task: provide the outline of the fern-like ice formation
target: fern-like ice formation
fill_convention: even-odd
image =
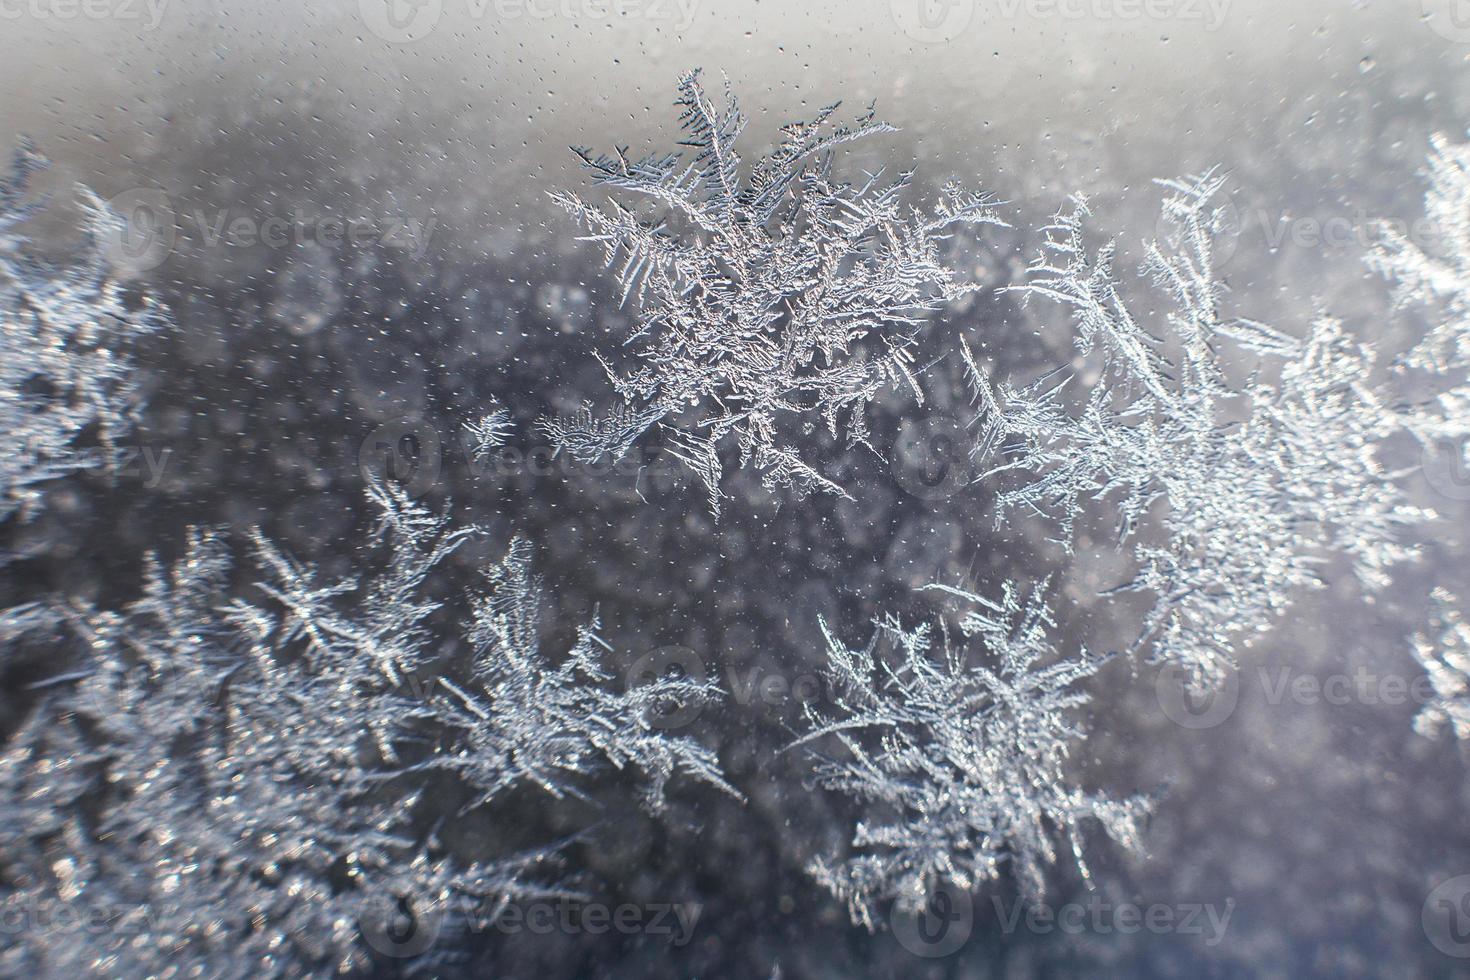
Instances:
[[[612,650],[600,636],[598,615],[579,630],[576,642],[558,666],[540,650],[540,610],[546,599],[542,582],[531,570],[529,542],[517,537],[505,557],[488,572],[489,590],[475,597],[469,637],[476,651],[468,677],[458,681],[442,676],[438,684],[447,692],[433,699],[431,712],[450,732],[450,748],[417,767],[451,770],[476,794],[469,806],[489,801],[519,783],[534,784],[554,796],[579,795],[575,778],[607,764],[639,771],[646,777],[649,808],[661,810],[668,780],[680,771],[740,797],[722,778],[715,754],[691,739],[671,737],[656,721],[670,704],[703,704],[719,698],[719,689],[712,681],[681,677],[660,677],[620,692],[609,685],[614,679],[602,664],[602,653]]]
[[[996,495],[997,523],[1016,511],[1045,514],[1059,523],[1062,542],[1071,548],[1075,519],[1091,501],[1117,509],[1119,540],[1137,539],[1138,575],[1121,590],[1146,592],[1154,599],[1139,640],[1155,661],[1179,665],[1195,690],[1213,687],[1233,665],[1235,650],[1271,625],[1298,589],[1316,585],[1325,554],[1344,554],[1367,587],[1382,587],[1389,568],[1415,554],[1402,540],[1404,529],[1433,515],[1412,507],[1379,462],[1379,448],[1405,421],[1370,385],[1373,355],[1327,315],[1312,323],[1305,337],[1295,338],[1255,322],[1221,317],[1222,286],[1214,269],[1213,242],[1223,212],[1213,203],[1224,179],[1212,173],[1192,180],[1164,182],[1166,240],[1148,244],[1143,269],[1169,310],[1156,337],[1131,312],[1115,273],[1113,244],[1091,251],[1085,240],[1086,201],[1079,199],[1057,216],[1022,293],[1059,304],[1071,315],[1079,354],[1098,363],[1098,380],[1075,407],[1068,402],[1073,376],[1060,370],[1019,388],[991,381],[964,350],[979,405],[975,458],[993,461],[986,476],[1004,478]],[[1257,369],[1245,381],[1232,384],[1220,348],[1227,344]]]
[[[941,883],[971,891],[1000,876],[1007,865],[1028,901],[1042,898],[1048,868],[1056,862],[1059,842],[1067,848],[1084,878],[1090,877],[1082,855],[1081,825],[1091,820],[1123,847],[1133,849],[1150,804],[1142,797],[1118,801],[1071,785],[1065,766],[1073,744],[1085,736],[1074,716],[1090,700],[1077,686],[1105,662],[1084,652],[1075,658],[1059,658],[1050,635],[1054,627],[1044,584],[1027,595],[1008,582],[998,602],[948,585],[927,588],[965,603],[958,630],[969,643],[952,646],[947,631],[940,652],[927,625],[907,629],[895,616],[881,618],[867,647],[850,650],[823,622],[833,699],[828,709],[807,705],[808,730],[796,746],[834,738],[844,751],[816,763],[817,784],[858,799],[867,808],[854,833],[849,855],[820,857],[808,870],[847,907],[854,922],[874,929],[881,904],[891,900],[906,911],[920,910]]]
[[[0,425],[12,447],[0,460],[0,521],[33,513],[42,503],[45,484],[63,475],[113,463],[116,442],[131,432],[138,403],[130,351],[140,336],[156,331],[165,321],[160,309],[146,296],[130,300],[109,267],[106,245],[122,234],[121,219],[88,189],[79,190],[87,215],[86,239],[73,265],[47,263],[33,254],[22,226],[41,209],[29,195],[30,180],[46,163],[28,144],[16,151],[8,176],[0,177],[0,412]]]
[[[1425,337],[1399,360],[1403,367],[1422,370],[1448,379],[1435,396],[1414,409],[1406,424],[1427,452],[1452,453],[1463,468],[1470,443],[1470,384],[1466,384],[1466,373],[1470,368],[1470,144],[1453,144],[1443,136],[1435,136],[1429,161],[1430,185],[1425,197],[1425,219],[1412,226],[1417,234],[1405,234],[1402,229],[1387,227],[1370,255],[1369,264],[1395,284],[1395,304],[1401,309],[1421,305],[1434,322]]]
[[[502,405],[493,405],[477,419],[464,423],[464,434],[469,440],[467,444],[469,452],[473,459],[482,463],[490,461],[498,450],[505,445],[514,428],[514,423],[508,408]]]
[[[1419,234],[1407,235],[1401,229],[1387,228],[1370,256],[1370,264],[1395,284],[1395,303],[1400,309],[1415,305],[1422,306],[1433,324],[1423,339],[1400,359],[1404,367],[1432,373],[1442,379],[1439,394],[1409,412],[1407,426],[1429,452],[1451,451],[1463,467],[1470,444],[1470,387],[1465,376],[1470,367],[1470,144],[1454,144],[1442,135],[1434,136],[1429,161],[1429,188],[1425,196],[1425,220],[1413,226]],[[1427,674],[1435,693],[1415,718],[1416,731],[1433,737],[1448,724],[1457,739],[1470,739],[1470,631],[1459,612],[1454,595],[1438,587],[1430,595],[1430,629],[1412,637],[1412,649]]]
[[[261,600],[227,599],[232,569],[227,549],[217,535],[191,531],[187,553],[168,569],[151,559],[144,597],[117,613],[70,601],[47,615],[15,610],[14,629],[70,623],[90,652],[85,666],[40,686],[40,704],[0,757],[0,912],[21,927],[0,955],[5,976],[322,976],[365,967],[396,924],[431,930],[448,915],[492,915],[507,900],[574,896],[539,871],[555,849],[469,859],[451,852],[441,837],[453,814],[418,805],[433,769],[458,773],[468,810],[523,782],[557,795],[580,792],[577,779],[608,763],[646,773],[655,808],[670,776],[683,770],[731,792],[707,748],[656,727],[656,711],[668,698],[713,697],[714,686],[675,678],[621,693],[602,664],[594,620],[561,666],[538,648],[538,609],[545,597],[529,569],[529,546],[520,541],[491,572],[489,593],[473,598],[474,665],[434,663],[430,619],[440,607],[425,594],[427,576],[472,535],[388,485],[374,484],[368,494],[381,515],[387,568],[355,579],[331,580],[256,534]]]
[[[1431,594],[1429,630],[1412,637],[1412,648],[1416,658],[1427,672],[1434,694],[1422,707],[1415,719],[1415,730],[1427,737],[1434,737],[1448,724],[1457,740],[1470,740],[1470,629],[1458,611],[1455,597],[1446,590],[1437,587]]]
[[[595,184],[644,201],[642,210],[613,199],[606,210],[564,193],[554,198],[582,223],[616,269],[623,298],[637,307],[636,326],[624,344],[636,366],[625,372],[602,360],[621,402],[604,416],[588,409],[544,426],[559,448],[586,461],[623,453],[658,423],[679,430],[676,453],[705,484],[716,516],[720,500],[720,447],[733,439],[742,465],[754,466],[768,489],[844,494],[804,456],[792,433],[809,433],[817,418],[849,446],[870,444],[864,409],[884,386],[904,384],[922,398],[913,368],[916,335],[924,320],[941,305],[975,289],[944,261],[944,241],[962,226],[1001,225],[987,197],[949,186],[930,212],[902,205],[910,172],[888,181],[876,173],[853,185],[832,175],[837,148],[893,129],[868,112],[850,125],[832,125],[836,104],[823,108],[812,121],[785,125],[776,149],[746,169],[735,146],[747,122],[728,86],[722,106],[706,95],[697,70],[680,79],[678,103],[690,160],[677,153],[656,153],[640,159],[578,151]]]
[[[1444,316],[1412,351],[1403,358],[1404,365],[1438,372],[1470,365],[1470,144],[1455,144],[1442,135],[1434,136],[1429,161],[1430,185],[1425,197],[1425,221],[1414,224],[1415,233],[1406,233],[1403,228],[1386,227],[1370,258],[1370,263],[1396,284],[1395,298],[1398,305],[1422,304],[1441,307]]]

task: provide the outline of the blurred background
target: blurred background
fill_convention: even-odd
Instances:
[[[1045,928],[1008,918],[1018,896],[1006,885],[976,897],[968,940],[946,957],[920,958],[886,930],[869,936],[802,873],[806,860],[850,836],[854,809],[807,787],[805,762],[783,747],[801,711],[792,698],[762,698],[754,682],[809,677],[823,664],[818,614],[856,645],[880,611],[924,614],[910,589],[934,580],[990,586],[1057,573],[1067,640],[1101,651],[1127,644],[1143,606],[1096,596],[1128,575],[1103,519],[1064,557],[1040,520],[996,528],[986,485],[924,484],[925,434],[962,426],[969,403],[953,356],[930,367],[923,409],[896,393],[873,410],[875,441],[887,458],[824,444],[826,468],[856,499],[780,503],[741,473],[718,525],[705,512],[703,491],[636,466],[593,474],[561,461],[477,466],[460,443],[461,426],[496,398],[513,408],[527,455],[538,448],[530,419],[611,394],[595,358],[630,321],[596,252],[546,194],[586,188],[569,146],[671,148],[678,137],[673,84],[690,67],[729,82],[749,117],[747,159],[788,123],[839,99],[852,115],[871,104],[901,132],[865,142],[841,167],[917,171],[916,201],[951,178],[995,193],[1012,228],[953,243],[955,257],[988,287],[1014,282],[1069,194],[1089,194],[1099,235],[1116,235],[1126,270],[1155,231],[1160,179],[1223,167],[1236,224],[1221,255],[1230,311],[1297,333],[1322,309],[1389,354],[1409,346],[1425,327],[1362,263],[1376,219],[1417,220],[1431,133],[1462,137],[1470,120],[1470,15],[1457,0],[868,0],[800,4],[750,0],[338,0],[325,4],[159,0],[0,0],[0,147],[29,136],[54,165],[40,180],[58,204],[43,219],[52,248],[66,250],[79,182],[146,224],[126,272],[171,307],[179,328],[154,340],[140,368],[148,395],[137,473],[75,480],[5,546],[26,559],[3,570],[7,601],[63,590],[112,604],[135,596],[143,553],[178,554],[186,525],[261,526],[299,556],[343,571],[365,541],[364,468],[408,465],[418,493],[504,538],[526,532],[556,599],[555,651],[597,604],[619,667],[668,644],[694,649],[734,696],[690,723],[750,802],[681,786],[672,819],[655,824],[615,792],[597,813],[568,801],[534,811],[543,839],[593,824],[568,859],[608,903],[697,903],[703,911],[686,945],[651,935],[462,935],[452,976],[857,976],[1470,976],[1431,921],[1434,887],[1470,870],[1466,762],[1455,744],[1414,735],[1415,702],[1357,695],[1340,704],[1280,697],[1281,678],[1419,677],[1408,643],[1436,583],[1470,594],[1465,487],[1411,475],[1412,496],[1443,515],[1424,557],[1373,602],[1337,567],[1246,655],[1228,702],[1179,720],[1153,670],[1118,659],[1098,678],[1077,778],[1117,795],[1159,794],[1141,856],[1096,843],[1093,888],[1062,868],[1047,902],[1169,907],[1179,929]],[[963,336],[1000,374],[1027,379],[1072,358],[1066,320],[991,289],[935,318],[924,338],[936,358]],[[366,451],[387,433],[420,447],[408,463]],[[1194,906],[1230,913],[1224,929],[1181,925]],[[456,563],[466,577],[489,555],[465,550]],[[1151,313],[1150,293],[1130,275],[1138,312]],[[5,712],[24,710],[12,686]]]

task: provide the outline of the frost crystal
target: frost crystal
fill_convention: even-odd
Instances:
[[[1470,387],[1463,382],[1463,372],[1470,367],[1470,144],[1454,145],[1442,136],[1435,136],[1430,159],[1430,188],[1425,197],[1426,225],[1437,233],[1437,246],[1433,252],[1391,227],[1369,257],[1370,265],[1395,282],[1397,306],[1420,304],[1438,313],[1437,322],[1420,343],[1401,358],[1402,366],[1461,377],[1413,412],[1405,424],[1426,449],[1442,452],[1446,447],[1464,463],[1470,429]]]
[[[1072,715],[1090,699],[1074,685],[1095,673],[1105,660],[1082,653],[1077,659],[1058,659],[1048,633],[1053,627],[1043,585],[1024,597],[1008,582],[998,603],[947,585],[927,587],[968,604],[958,628],[966,639],[978,639],[986,654],[983,665],[945,639],[942,656],[931,655],[932,637],[927,625],[908,630],[893,616],[875,622],[876,632],[865,649],[849,650],[823,623],[834,695],[833,713],[808,706],[809,731],[797,746],[833,735],[846,753],[817,764],[818,785],[850,795],[871,808],[855,829],[852,856],[818,858],[809,869],[816,879],[847,905],[854,922],[874,929],[878,903],[892,899],[904,910],[919,910],[941,882],[972,891],[998,877],[1005,861],[1029,901],[1043,896],[1046,869],[1057,860],[1057,839],[1066,844],[1084,878],[1090,877],[1081,852],[1080,822],[1091,818],[1118,844],[1133,849],[1149,804],[1141,798],[1118,801],[1069,786],[1065,771],[1071,744],[1084,735]]]
[[[530,544],[518,537],[503,560],[488,571],[489,591],[473,598],[473,624],[468,633],[476,651],[468,679],[437,678],[446,694],[434,698],[433,713],[450,731],[449,747],[418,767],[453,770],[475,791],[472,808],[525,781],[555,796],[580,794],[574,779],[606,763],[642,771],[649,781],[647,793],[651,809],[661,809],[667,780],[682,771],[739,797],[720,775],[716,755],[691,739],[673,737],[658,727],[661,708],[670,703],[704,703],[718,698],[719,689],[713,682],[664,677],[620,692],[608,688],[613,678],[601,664],[603,652],[612,650],[598,634],[599,620],[595,613],[559,666],[540,650],[540,608],[546,600],[542,583],[530,568]]]
[[[1100,362],[1101,372],[1079,409],[1070,409],[1063,396],[1073,377],[1055,372],[1019,389],[990,382],[965,350],[979,405],[976,459],[1000,457],[986,475],[1008,478],[997,494],[997,522],[1016,510],[1043,513],[1059,521],[1064,545],[1071,546],[1074,520],[1085,502],[1106,502],[1117,510],[1120,541],[1156,525],[1163,533],[1139,535],[1137,577],[1121,589],[1151,593],[1155,601],[1140,638],[1156,661],[1181,665],[1194,689],[1210,688],[1233,664],[1233,650],[1270,626],[1297,588],[1315,586],[1324,552],[1345,554],[1367,588],[1384,586],[1389,567],[1415,554],[1399,540],[1403,529],[1433,515],[1409,506],[1376,457],[1383,440],[1403,427],[1404,420],[1368,386],[1372,355],[1328,316],[1319,317],[1301,340],[1251,321],[1222,319],[1218,311],[1223,288],[1214,275],[1212,244],[1221,214],[1211,203],[1224,181],[1208,173],[1197,179],[1163,183],[1172,192],[1162,208],[1171,234],[1147,246],[1144,271],[1169,302],[1162,341],[1137,322],[1120,293],[1110,244],[1092,254],[1084,241],[1085,201],[1058,216],[1023,293],[1056,301],[1072,313],[1079,352]],[[1276,375],[1232,386],[1217,351],[1223,341]]]
[[[27,144],[16,152],[8,177],[0,177],[0,382],[0,426],[16,448],[0,459],[0,521],[34,512],[41,504],[44,484],[68,473],[113,463],[115,441],[129,434],[138,402],[128,350],[139,336],[158,330],[165,318],[146,296],[130,306],[119,283],[109,272],[105,244],[121,234],[121,220],[85,187],[80,192],[88,215],[87,238],[76,265],[58,266],[30,256],[20,226],[40,209],[26,197],[30,179],[45,163]]]
[[[1412,637],[1413,652],[1428,674],[1435,693],[1434,698],[1423,705],[1415,720],[1415,728],[1422,736],[1435,737],[1448,722],[1457,740],[1470,740],[1470,629],[1459,614],[1455,597],[1445,590],[1436,588],[1431,595],[1430,631]]]
[[[1369,263],[1397,284],[1396,297],[1399,304],[1422,303],[1428,305],[1443,304],[1444,318],[1403,360],[1406,365],[1440,372],[1449,367],[1470,365],[1470,144],[1456,145],[1440,134],[1433,138],[1430,159],[1430,188],[1425,196],[1427,226],[1435,231],[1439,240],[1432,252],[1398,229],[1388,228],[1372,253]]]
[[[514,425],[509,409],[503,406],[494,406],[491,411],[485,413],[476,421],[471,421],[464,424],[465,433],[470,439],[469,447],[471,455],[475,460],[483,462],[492,458],[497,450],[505,445]]]
[[[560,448],[586,460],[623,453],[656,422],[678,419],[686,439],[702,440],[691,464],[710,490],[711,507],[718,515],[720,463],[716,447],[733,437],[743,465],[754,465],[768,489],[843,494],[800,455],[788,429],[807,433],[818,416],[836,439],[844,432],[849,446],[869,443],[863,409],[886,384],[906,383],[922,399],[912,368],[916,335],[926,316],[944,303],[978,287],[962,283],[941,255],[945,240],[962,225],[1001,224],[985,197],[949,186],[930,213],[900,203],[909,172],[887,182],[877,173],[855,186],[831,175],[835,149],[844,144],[894,130],[868,112],[849,126],[829,125],[837,104],[822,109],[813,121],[785,125],[777,149],[744,170],[735,145],[747,123],[728,87],[722,108],[707,96],[695,71],[680,79],[678,104],[691,160],[670,152],[631,161],[622,150],[611,156],[577,150],[596,184],[646,200],[643,214],[614,200],[606,211],[565,193],[555,199],[585,226],[617,271],[623,296],[637,306],[636,328],[625,342],[639,366],[623,374],[603,362],[622,404],[602,419],[588,411],[545,426]]]
[[[150,558],[144,596],[118,613],[77,603],[13,610],[3,623],[8,632],[65,620],[86,643],[88,664],[40,686],[41,704],[0,755],[1,913],[27,925],[0,955],[4,975],[115,976],[119,975],[298,976],[364,969],[398,924],[432,931],[447,915],[490,914],[512,898],[575,897],[554,884],[537,884],[537,867],[552,858],[552,849],[462,861],[440,839],[447,816],[419,806],[430,768],[457,772],[474,806],[523,781],[560,796],[599,759],[646,773],[655,804],[673,773],[686,771],[727,790],[713,754],[648,722],[663,699],[714,696],[713,686],[675,680],[614,693],[599,662],[594,620],[560,669],[537,652],[538,606],[545,597],[529,570],[529,546],[519,541],[490,573],[491,591],[473,599],[475,662],[464,681],[431,675],[429,619],[440,607],[424,596],[426,576],[471,535],[390,486],[373,484],[368,495],[381,514],[386,569],[360,578],[334,582],[255,535],[264,604],[225,599],[232,571],[226,547],[215,535],[192,531],[185,557],[168,569]],[[410,735],[435,747],[404,763]],[[453,696],[421,696],[427,676]]]

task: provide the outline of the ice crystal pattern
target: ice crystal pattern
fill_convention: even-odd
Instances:
[[[465,422],[463,427],[470,455],[478,462],[485,463],[492,460],[499,449],[505,446],[515,427],[509,409],[499,405],[493,405],[477,419]]]
[[[1426,336],[1400,359],[1401,366],[1439,375],[1439,392],[1412,411],[1408,426],[1423,446],[1427,463],[1431,454],[1452,454],[1463,468],[1470,435],[1470,386],[1464,382],[1470,365],[1470,144],[1453,144],[1442,136],[1434,137],[1429,162],[1430,185],[1425,197],[1425,222],[1414,227],[1430,229],[1434,241],[1419,241],[1389,227],[1370,257],[1370,264],[1396,284],[1395,297],[1399,309],[1420,305],[1434,322]]]
[[[191,531],[186,554],[170,567],[150,559],[144,597],[117,612],[60,602],[49,617],[31,609],[13,611],[7,628],[70,628],[89,651],[83,667],[41,684],[39,705],[0,756],[0,907],[9,922],[24,922],[0,955],[0,971],[9,976],[323,976],[368,966],[374,944],[408,923],[423,931],[465,914],[491,915],[507,900],[573,896],[548,874],[555,850],[508,851],[481,837],[473,856],[445,844],[444,781],[428,770],[458,773],[466,811],[523,782],[557,795],[579,791],[577,781],[608,762],[648,774],[655,808],[670,775],[685,770],[725,788],[710,751],[649,724],[649,704],[660,699],[713,695],[707,686],[679,680],[619,693],[601,662],[594,621],[561,666],[539,649],[537,610],[546,597],[529,570],[530,547],[521,541],[489,573],[490,589],[472,597],[474,665],[434,662],[429,623],[439,606],[425,594],[428,575],[473,535],[387,485],[373,485],[369,495],[382,517],[382,570],[347,579],[328,578],[256,534],[253,595],[229,600],[232,560],[220,537]],[[418,801],[431,784],[438,802],[426,810]]]
[[[116,442],[130,432],[138,405],[130,352],[139,337],[157,330],[164,321],[160,309],[146,296],[129,298],[107,263],[107,244],[121,234],[121,219],[85,187],[79,191],[87,217],[86,237],[76,262],[62,267],[34,256],[23,226],[41,207],[28,193],[31,179],[46,163],[28,144],[15,152],[8,176],[0,177],[0,313],[5,324],[0,336],[0,426],[14,447],[0,459],[0,521],[33,513],[42,505],[46,484],[63,475],[113,462]]]
[[[1431,229],[1435,241],[1424,241],[1393,228],[1386,228],[1371,257],[1371,264],[1396,284],[1396,300],[1400,306],[1419,304],[1441,307],[1444,317],[1402,361],[1408,366],[1437,371],[1470,365],[1470,144],[1455,144],[1439,134],[1432,141],[1429,169],[1430,185],[1425,198],[1426,222],[1415,227]]]
[[[1370,258],[1370,264],[1396,284],[1395,299],[1401,309],[1420,305],[1433,322],[1428,334],[1399,361],[1403,367],[1437,375],[1439,393],[1410,411],[1407,425],[1424,447],[1423,461],[1429,463],[1431,453],[1451,451],[1463,467],[1470,428],[1470,387],[1464,379],[1470,366],[1470,144],[1454,144],[1442,136],[1435,136],[1429,160],[1429,188],[1425,196],[1425,223],[1415,226],[1432,230],[1435,241],[1417,241],[1390,227]],[[1470,631],[1459,612],[1455,597],[1442,588],[1431,593],[1429,629],[1412,637],[1412,651],[1426,671],[1435,693],[1415,718],[1416,731],[1433,737],[1448,725],[1458,739],[1470,738]]]
[[[916,336],[925,319],[944,304],[976,288],[946,264],[945,241],[961,227],[1000,223],[987,197],[949,185],[931,210],[922,211],[902,203],[910,172],[888,179],[873,173],[855,185],[835,177],[833,163],[840,146],[894,130],[868,112],[848,126],[832,123],[837,104],[822,109],[813,120],[784,126],[776,149],[747,168],[735,147],[747,122],[728,86],[722,106],[706,94],[697,71],[683,76],[678,85],[684,140],[692,155],[659,152],[634,161],[621,149],[609,156],[577,151],[596,185],[635,201],[611,200],[605,210],[568,193],[554,196],[586,229],[616,272],[623,300],[636,306],[635,326],[623,344],[633,365],[625,370],[602,358],[621,403],[605,414],[587,409],[545,425],[558,447],[586,461],[621,455],[657,424],[677,430],[675,452],[705,484],[714,514],[719,515],[722,446],[733,440],[742,466],[754,466],[768,490],[845,494],[804,455],[804,437],[819,419],[834,438],[871,447],[864,408],[886,385],[906,385],[922,400],[914,368]]]
[[[739,797],[721,776],[715,754],[692,740],[672,737],[658,726],[661,713],[670,704],[706,703],[717,698],[720,690],[712,681],[662,676],[620,692],[602,662],[603,653],[612,650],[600,636],[598,615],[580,629],[571,651],[556,665],[539,649],[540,608],[547,602],[542,582],[531,570],[529,542],[517,537],[503,560],[488,571],[489,590],[475,597],[469,637],[476,651],[468,678],[438,678],[445,693],[433,700],[432,712],[451,734],[451,750],[437,754],[417,768],[449,769],[475,792],[469,807],[488,801],[523,781],[556,796],[579,793],[574,778],[606,764],[639,771],[647,778],[647,801],[652,810],[662,809],[667,781],[681,771]]]
[[[1119,540],[1133,543],[1139,571],[1121,590],[1146,593],[1154,599],[1138,641],[1156,662],[1178,665],[1194,690],[1212,688],[1234,665],[1235,651],[1271,626],[1297,590],[1320,584],[1319,569],[1326,555],[1344,555],[1367,588],[1383,587],[1391,567],[1415,554],[1403,540],[1406,529],[1433,515],[1412,507],[1378,458],[1383,441],[1405,425],[1402,416],[1370,385],[1374,356],[1332,317],[1320,315],[1301,338],[1220,313],[1223,289],[1213,266],[1213,240],[1222,212],[1212,204],[1224,178],[1208,173],[1200,178],[1164,182],[1166,240],[1147,243],[1143,270],[1168,310],[1155,335],[1132,314],[1114,269],[1114,244],[1091,251],[1085,236],[1086,202],[1078,198],[1058,215],[1021,291],[1024,298],[1055,303],[1070,315],[1078,353],[1092,363],[1097,378],[1088,390],[1072,371],[1058,370],[1020,387],[991,381],[964,349],[979,406],[974,454],[995,484],[998,525],[1016,512],[1041,514],[1056,522],[1061,542],[1071,548],[1077,519],[1093,503],[1116,511]],[[1224,349],[1252,373],[1232,384]]]
[[[1455,597],[1443,589],[1435,589],[1431,596],[1430,630],[1415,635],[1412,640],[1413,653],[1426,670],[1435,695],[1424,704],[1415,720],[1416,732],[1432,738],[1448,725],[1457,739],[1470,739],[1470,629],[1457,610]]]
[[[952,646],[948,632],[938,652],[929,625],[907,628],[892,615],[878,620],[870,643],[851,650],[822,623],[834,696],[830,709],[807,706],[808,731],[796,746],[835,740],[842,752],[817,758],[816,783],[859,800],[866,810],[852,837],[850,854],[821,856],[809,869],[817,881],[845,903],[854,922],[874,929],[882,903],[892,900],[903,910],[918,911],[942,883],[973,892],[1008,869],[1028,900],[1039,900],[1061,843],[1086,879],[1089,875],[1082,853],[1082,825],[1093,822],[1122,847],[1134,848],[1149,805],[1142,797],[1117,801],[1070,785],[1065,767],[1072,745],[1084,735],[1074,716],[1089,699],[1076,685],[1095,673],[1105,660],[1082,653],[1074,658],[1059,657],[1050,637],[1053,626],[1044,584],[1026,595],[1008,582],[998,602],[948,585],[927,587],[964,605],[958,626],[964,643]]]

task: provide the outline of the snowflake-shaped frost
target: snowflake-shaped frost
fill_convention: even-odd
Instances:
[[[589,462],[609,453],[619,457],[656,423],[677,427],[702,447],[691,466],[708,488],[712,508],[718,515],[721,469],[717,447],[733,439],[743,465],[755,466],[770,489],[844,494],[802,455],[800,437],[820,418],[835,439],[843,432],[849,446],[869,443],[864,408],[888,384],[906,384],[922,399],[913,368],[915,339],[922,322],[941,305],[976,288],[945,263],[944,242],[960,227],[1000,223],[988,198],[950,186],[929,212],[903,206],[909,172],[888,181],[873,173],[854,185],[833,176],[834,151],[846,144],[893,130],[868,112],[849,126],[830,124],[837,104],[822,109],[814,120],[784,126],[777,148],[746,169],[735,146],[747,123],[728,87],[723,107],[707,96],[696,70],[680,79],[678,104],[691,159],[665,152],[631,161],[622,149],[610,156],[577,150],[596,184],[645,201],[646,209],[613,200],[606,211],[565,193],[555,199],[585,226],[617,271],[624,300],[637,306],[636,328],[623,344],[638,366],[624,372],[603,361],[622,403],[603,418],[589,411],[547,424],[546,430],[561,449]]]
[[[1065,766],[1072,746],[1084,734],[1074,717],[1089,698],[1075,686],[1098,670],[1104,660],[1083,654],[1074,659],[1058,659],[1050,634],[1053,627],[1043,585],[1026,596],[1008,582],[998,602],[952,587],[928,586],[966,604],[959,632],[981,649],[946,644],[936,655],[930,627],[905,628],[895,617],[882,618],[868,646],[852,651],[823,624],[834,696],[831,711],[808,706],[809,732],[795,744],[806,745],[831,736],[844,753],[817,763],[817,784],[858,799],[866,809],[853,835],[850,855],[820,857],[809,868],[815,879],[846,904],[854,922],[874,929],[879,903],[890,900],[909,911],[921,909],[942,882],[971,892],[999,876],[1006,865],[1029,900],[1042,896],[1047,868],[1056,862],[1058,840],[1066,846],[1086,879],[1079,827],[1091,819],[1123,847],[1134,848],[1149,805],[1141,798],[1119,801],[1077,788],[1069,782]]]

